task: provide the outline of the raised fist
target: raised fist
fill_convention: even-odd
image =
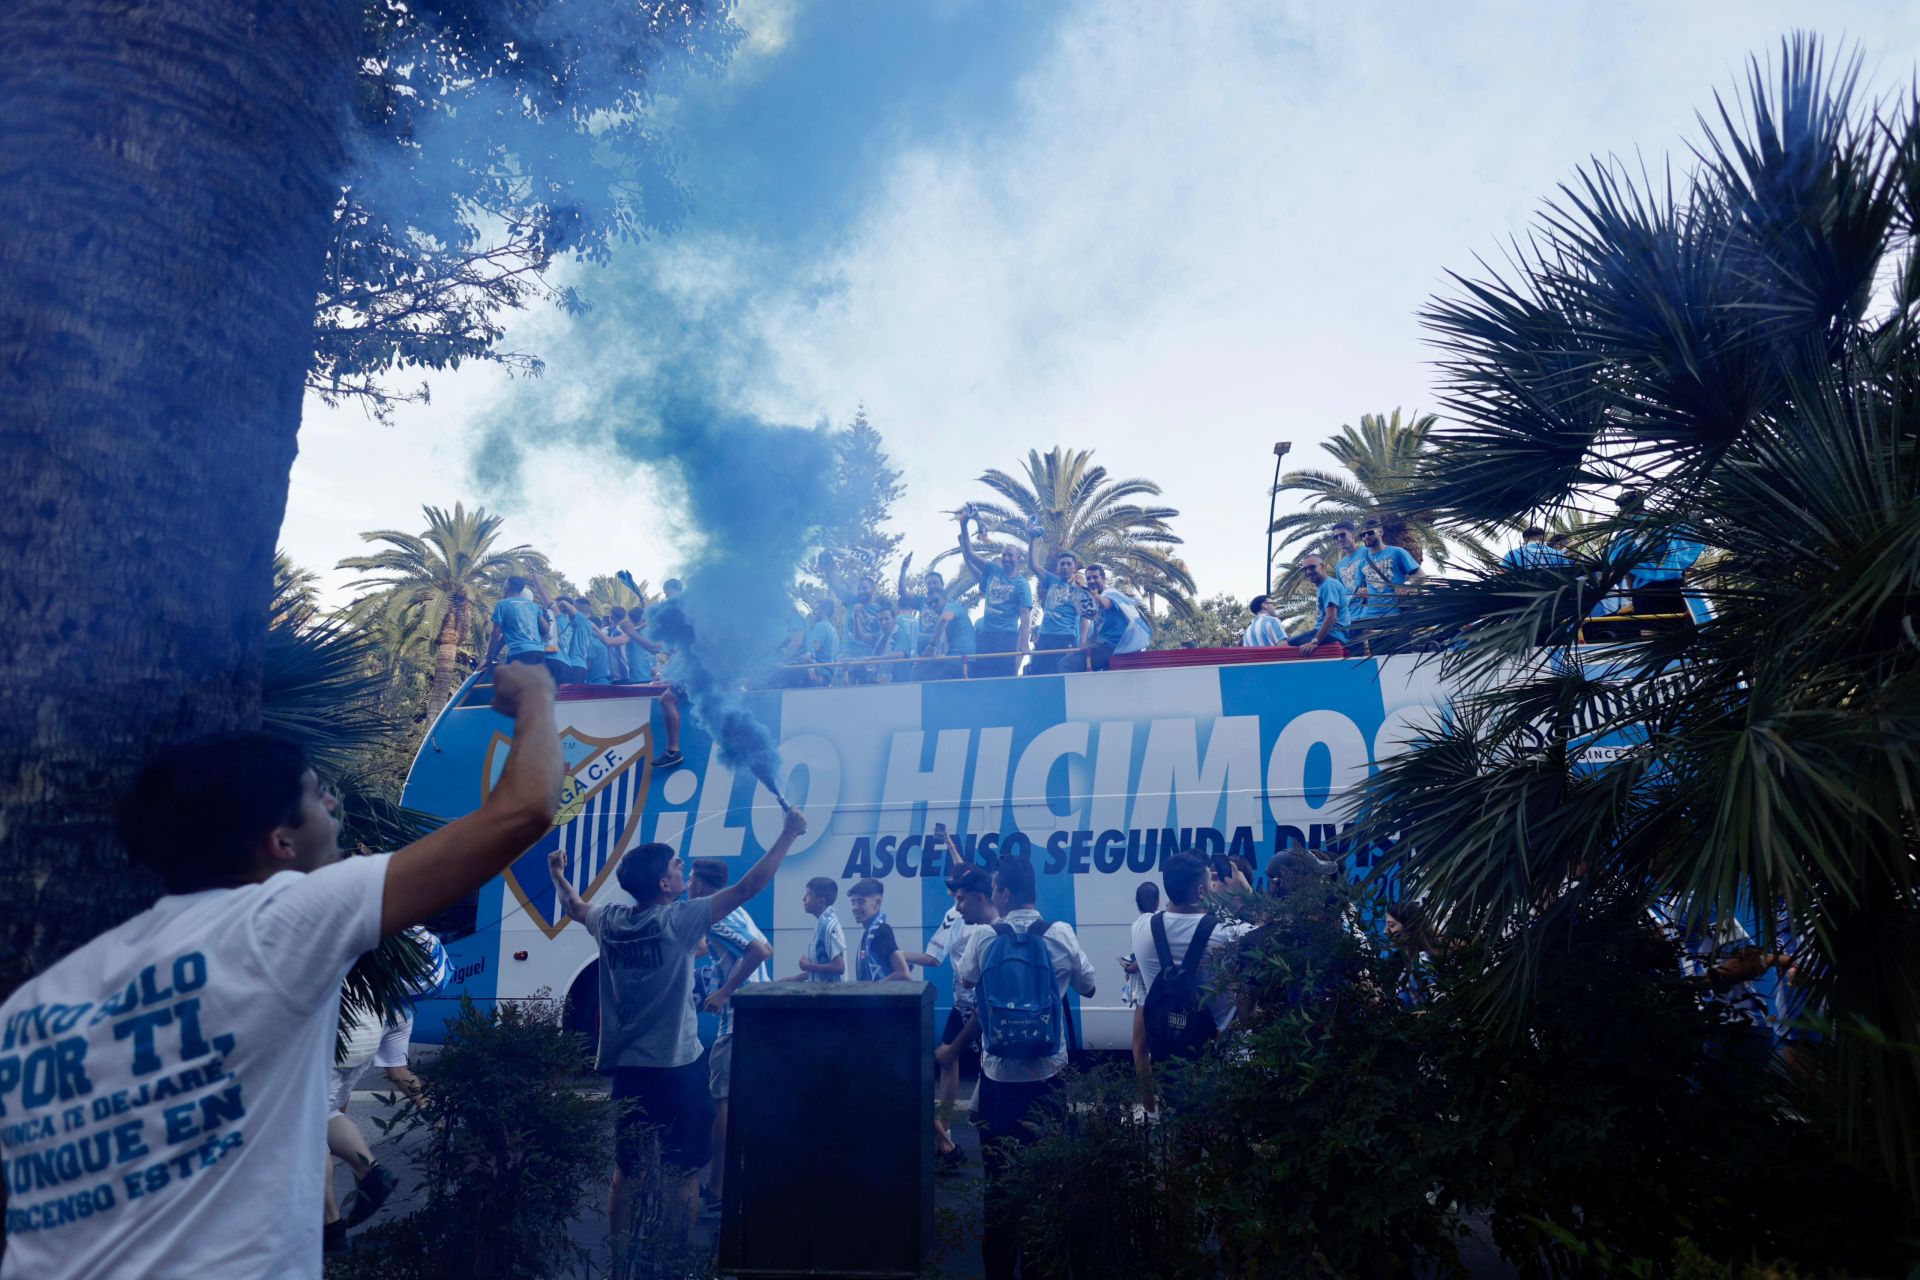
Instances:
[[[555,695],[554,681],[544,665],[521,663],[510,663],[494,667],[493,709],[510,718],[517,718],[522,708],[540,701],[551,704]]]

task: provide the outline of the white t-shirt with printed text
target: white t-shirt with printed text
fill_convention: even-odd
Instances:
[[[281,872],[262,884],[164,897],[148,910],[90,942],[20,988],[0,1008],[0,1143],[8,1185],[6,1252],[0,1273],[7,1280],[114,1277],[252,1280],[256,1277],[319,1277],[322,1265],[321,1233],[326,1113],[340,985],[356,957],[378,944],[387,856],[353,858],[313,873]]]

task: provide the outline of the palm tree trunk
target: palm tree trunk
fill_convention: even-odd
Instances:
[[[434,667],[428,696],[427,721],[429,725],[450,697],[454,688],[459,645],[466,631],[470,602],[462,595],[456,595],[450,603],[436,638],[434,654]]]
[[[256,718],[272,558],[292,463],[360,12],[356,0],[142,0],[9,0],[0,11],[0,359],[0,590],[11,629],[0,667],[0,993],[149,900],[155,885],[130,873],[109,825],[112,803],[156,744],[190,733],[246,724]]]

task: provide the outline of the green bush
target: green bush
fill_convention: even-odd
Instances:
[[[1778,1257],[1828,1269],[1849,1266],[1880,1275],[1897,1264],[1894,1230],[1906,1216],[1884,1182],[1845,1163],[1829,1140],[1830,1129],[1808,1122],[1799,1092],[1771,1058],[1770,1036],[1681,978],[1673,947],[1650,930],[1636,904],[1595,902],[1571,912],[1540,958],[1530,1000],[1518,1016],[1483,1004],[1475,982],[1495,958],[1477,949],[1458,956],[1421,1028],[1445,1112],[1458,1118],[1463,1172],[1456,1193],[1487,1213],[1502,1254],[1528,1276],[1632,1273],[1600,1262],[1602,1258],[1669,1259],[1682,1237],[1702,1256],[1744,1263]],[[1675,1275],[1677,1263],[1654,1272]]]
[[[1256,925],[1227,966],[1242,1009],[1235,1030],[1195,1064],[1155,1071],[1164,1105],[1153,1123],[1141,1115],[1129,1068],[1105,1067],[1069,1081],[1066,1111],[1014,1165],[1027,1242],[1050,1275],[1387,1277],[1462,1274],[1459,1243],[1471,1223],[1486,1222],[1503,1256],[1526,1276],[1661,1276],[1902,1274],[1900,1233],[1914,1226],[1886,1185],[1842,1161],[1749,1025],[1702,1001],[1679,975],[1676,953],[1630,908],[1587,903],[1540,964],[1529,1002],[1520,1009],[1486,1003],[1481,987],[1492,957],[1486,947],[1451,948],[1428,975],[1436,997],[1417,1011],[1395,997],[1406,963],[1355,925],[1378,909],[1350,891],[1315,889],[1309,899],[1238,901],[1232,909]]]
[[[1068,1111],[1016,1165],[1029,1245],[1053,1275],[1150,1276],[1391,1276],[1409,1274],[1414,1258],[1427,1258],[1433,1275],[1456,1269],[1456,1224],[1434,1189],[1445,1180],[1457,1142],[1454,1124],[1439,1117],[1420,1051],[1420,1019],[1393,999],[1339,904],[1316,890],[1311,900],[1245,902],[1239,909],[1260,926],[1238,949],[1241,1029],[1199,1062],[1155,1071],[1163,1106],[1152,1123],[1139,1116],[1129,1070],[1098,1070],[1068,1083]]]
[[[421,1070],[425,1103],[404,1105],[392,1119],[379,1122],[393,1137],[420,1135],[410,1154],[422,1178],[424,1200],[412,1213],[356,1236],[353,1255],[330,1266],[331,1280],[486,1280],[604,1273],[604,1259],[572,1241],[574,1223],[585,1213],[604,1213],[609,1173],[614,1165],[614,1104],[579,1086],[593,1066],[585,1039],[564,1029],[554,1001],[503,1002],[484,1011],[465,999],[437,1058]],[[638,1251],[657,1275],[710,1275],[707,1256],[666,1259],[644,1247]],[[643,1205],[651,1188],[643,1177],[639,1193]]]

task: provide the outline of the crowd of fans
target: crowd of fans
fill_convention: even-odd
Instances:
[[[828,556],[818,567],[828,589],[804,608],[793,607],[749,683],[763,687],[812,687],[1107,670],[1112,658],[1151,647],[1154,627],[1143,601],[1116,586],[1107,567],[1058,547],[1043,555],[1044,534],[1031,527],[1025,556],[1005,544],[984,556],[969,531],[977,517],[962,510],[958,546],[966,577],[956,582],[931,569],[910,585],[908,556],[889,596],[872,573],[848,574]],[[1296,648],[1302,657],[1393,653],[1392,623],[1400,617],[1405,590],[1427,577],[1419,560],[1405,548],[1388,542],[1381,522],[1340,520],[1327,531],[1333,551],[1301,558],[1298,576],[1314,594],[1304,624],[1288,632],[1277,595],[1255,595],[1238,642],[1243,647]],[[603,606],[586,597],[551,596],[536,577],[511,577],[492,615],[493,631],[485,661],[543,662],[561,684],[649,683],[664,678],[667,653],[646,634],[646,603],[637,592],[628,606]],[[1684,619],[1683,575],[1704,549],[1697,542],[1650,538],[1621,582],[1596,584],[1589,619]],[[1525,570],[1571,565],[1570,535],[1534,526],[1501,559],[1505,568]],[[1635,495],[1620,500],[1623,517],[1639,510]],[[669,599],[679,594],[683,584],[671,578],[663,586]]]

